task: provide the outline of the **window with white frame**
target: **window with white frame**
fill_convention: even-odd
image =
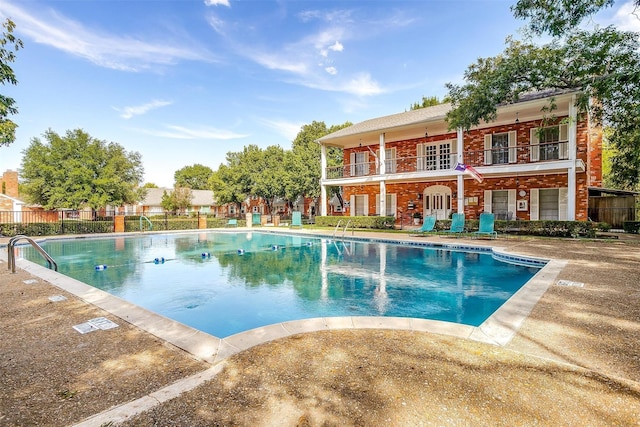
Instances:
[[[365,176],[369,174],[369,152],[353,152],[350,154],[351,170],[351,176]]]
[[[368,195],[352,195],[350,198],[350,216],[368,216]]]
[[[396,173],[397,169],[396,164],[397,164],[396,153],[396,148],[385,148],[385,173]],[[376,155],[379,161],[380,155],[380,151],[376,149]],[[379,166],[376,162],[376,173],[380,173]]]
[[[495,214],[496,219],[505,220],[510,220],[515,218],[516,206],[516,189],[509,189],[507,190],[484,190],[484,200],[483,205],[485,212],[491,212]]]
[[[380,194],[376,194],[376,214],[386,216],[396,216],[396,193],[391,194],[386,194],[386,202],[385,211],[383,214],[380,210]]]
[[[533,161],[559,160],[568,158],[568,126],[565,124],[555,126],[551,126],[542,128],[532,128],[530,131],[530,160]]]
[[[455,153],[454,146],[455,148],[454,142],[450,141],[421,144],[417,144],[417,170],[422,171],[439,170],[450,169],[452,166],[452,158]]]
[[[517,153],[516,149],[517,139],[517,134],[514,130],[509,132],[490,134],[485,134],[484,149],[484,165],[516,163],[517,161]]]
[[[530,189],[530,220],[567,220],[568,216],[568,188],[552,188],[548,189]]]

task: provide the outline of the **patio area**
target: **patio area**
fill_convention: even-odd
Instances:
[[[640,241],[637,236],[622,235],[616,240],[587,240],[512,238],[489,241],[458,239],[457,243],[495,245],[513,253],[568,261],[557,278],[561,283],[551,285],[513,338],[502,347],[444,334],[388,329],[338,328],[295,335],[261,344],[214,363],[192,355],[106,311],[88,303],[23,270],[11,275],[5,262],[0,262],[0,327],[2,338],[0,369],[3,385],[0,391],[0,425],[150,425],[249,425],[253,426],[380,425],[638,425],[640,408]],[[102,316],[120,325],[116,328],[81,335],[71,326]],[[413,237],[393,233],[388,238],[447,240],[440,237]],[[67,299],[56,303],[48,298],[62,294]]]

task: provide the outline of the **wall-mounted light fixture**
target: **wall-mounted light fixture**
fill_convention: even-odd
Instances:
[[[428,130],[429,129],[425,128],[425,138],[428,137]]]
[[[518,115],[519,117],[519,112],[516,112],[516,118],[515,123],[518,124],[519,124],[519,119]]]

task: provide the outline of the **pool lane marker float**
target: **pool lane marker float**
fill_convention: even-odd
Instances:
[[[201,255],[202,258],[209,258],[211,257],[211,253],[209,252],[203,252]]]
[[[96,265],[95,268],[96,271],[102,271],[107,269],[107,265],[101,264],[100,265]]]
[[[245,250],[243,249],[238,249],[237,252],[238,255],[243,255],[245,254]]]
[[[163,257],[158,257],[160,258],[155,258],[154,260],[154,264],[164,264],[165,262],[165,258]]]
[[[271,248],[272,251],[276,251],[281,247],[278,245],[272,245]]]

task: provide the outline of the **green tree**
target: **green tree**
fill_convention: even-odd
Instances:
[[[575,27],[583,19],[603,7],[611,5],[612,1],[554,1],[520,0],[514,8],[517,17],[532,17],[531,28],[533,32],[549,31],[554,36],[550,42],[538,46],[530,37],[521,42],[509,36],[504,52],[498,56],[478,59],[476,63],[469,66],[464,75],[465,83],[461,85],[447,84],[453,108],[448,114],[449,128],[460,127],[467,130],[483,121],[495,121],[497,105],[517,101],[522,94],[534,90],[580,90],[575,104],[580,114],[587,114],[595,121],[610,127],[612,131],[610,141],[617,152],[613,159],[615,180],[625,186],[634,187],[640,182],[640,169],[637,162],[640,157],[640,139],[637,130],[640,124],[640,46],[638,33],[619,31],[613,27],[585,30]],[[547,108],[550,113],[553,109],[552,102]]]
[[[184,213],[192,204],[193,195],[191,189],[187,187],[176,187],[171,192],[164,191],[161,200],[161,206],[165,211],[173,213]]]
[[[216,172],[214,172],[209,179],[209,187],[214,193],[214,198],[218,204],[236,203],[236,206],[252,194],[252,163],[257,157],[260,150],[258,146],[254,145],[250,145],[244,147],[242,152],[228,152],[226,156],[226,164],[221,164]]]
[[[349,121],[341,125],[335,125],[328,128],[324,122],[314,121],[310,124],[304,125],[292,143],[292,150],[286,152],[285,162],[287,173],[285,187],[285,198],[291,202],[302,196],[310,197],[316,199],[320,197],[320,183],[321,171],[320,167],[321,151],[320,145],[315,141],[326,135],[352,125]],[[331,146],[327,153],[327,166],[336,166],[342,164],[343,160],[342,150]],[[330,192],[339,194],[339,187],[331,188]]]
[[[21,189],[31,203],[39,204],[48,209],[64,208],[79,209],[85,207],[96,209],[110,205],[117,206],[135,203],[143,196],[138,187],[144,172],[140,154],[136,152],[127,152],[120,144],[95,139],[81,129],[76,129],[61,136],[51,130],[43,134],[44,142],[38,138],[33,138],[28,148],[23,151],[21,174],[23,181]]]
[[[143,185],[143,188],[158,188],[158,184],[157,186],[156,184],[151,182],[148,182]]]
[[[208,181],[213,172],[212,168],[199,164],[195,164],[191,166],[186,166],[174,173],[175,186],[180,187],[188,187],[194,190],[205,190],[209,188]]]
[[[14,21],[7,19],[2,25],[3,29],[2,37],[0,39],[0,82],[3,86],[7,84],[17,85],[18,82],[14,72],[10,65],[15,61],[15,54],[19,49],[23,47],[23,42],[14,36],[13,32],[15,28]],[[15,141],[15,132],[17,125],[7,117],[17,114],[18,111],[13,98],[0,94],[0,147],[4,145],[8,146]]]
[[[417,110],[417,109],[429,107],[437,105],[444,103],[449,102],[449,100],[446,96],[441,102],[438,97],[434,96],[428,96],[430,97],[423,96],[422,98],[422,102],[420,103],[415,103],[410,106],[411,111],[412,110]]]
[[[285,152],[280,146],[270,146],[258,152],[254,152],[252,156],[245,159],[250,163],[245,166],[250,167],[252,180],[250,194],[260,197],[266,201],[269,215],[271,213],[276,199],[285,197],[285,183],[289,173],[286,169],[284,163]]]

